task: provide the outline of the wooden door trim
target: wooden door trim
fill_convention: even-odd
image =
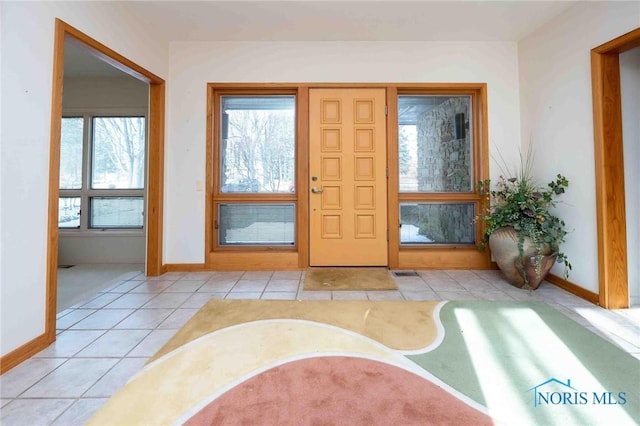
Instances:
[[[309,198],[310,192],[308,182],[310,181],[309,168],[309,92],[310,88],[304,84],[298,87],[297,106],[297,150],[296,183],[298,201],[297,208],[298,212],[297,216],[298,222],[298,267],[302,269],[308,267],[310,254],[309,246],[310,242],[309,215]],[[301,165],[308,165],[304,167]]]
[[[58,216],[60,149],[64,64],[64,49],[65,39],[78,43],[97,57],[136,78],[150,84],[148,152],[147,209],[147,230],[146,271],[148,275],[158,275],[162,272],[162,205],[163,193],[165,84],[164,80],[96,40],[61,20],[56,18],[54,39],[52,96],[50,144],[47,247],[45,318],[45,330],[43,334],[2,358],[0,372],[4,372],[28,358],[32,354],[46,347],[55,341],[56,333],[58,244],[59,233]]]
[[[619,54],[630,49],[640,46],[640,27],[591,50],[591,62],[593,109],[597,221],[599,302],[600,306],[609,309],[627,308],[629,303],[627,264],[626,222],[625,202],[621,99],[619,61]]]
[[[399,201],[398,197],[399,179],[399,157],[398,152],[399,148],[398,133],[398,107],[397,103],[398,93],[397,87],[391,87],[387,89],[387,109],[388,113],[387,118],[387,165],[389,173],[387,181],[387,214],[388,222],[387,226],[389,238],[388,241],[388,267],[396,270],[399,266],[399,259],[400,237],[398,232],[400,221],[398,208],[389,208],[392,206],[398,206]]]

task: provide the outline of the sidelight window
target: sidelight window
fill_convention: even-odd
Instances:
[[[296,241],[296,94],[290,91],[254,91],[240,89],[217,92],[213,99],[217,120],[214,148],[215,189],[213,194],[214,228],[213,246],[221,249],[239,247],[260,248],[277,247],[281,249],[295,247]]]
[[[477,206],[477,195],[474,190],[476,175],[475,165],[479,149],[474,133],[473,97],[469,95],[425,94],[416,93],[398,96],[398,137],[400,224],[400,245],[473,245],[476,240],[476,232],[473,220]]]

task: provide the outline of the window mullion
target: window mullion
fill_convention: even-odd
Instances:
[[[80,194],[81,198],[80,225],[80,230],[85,231],[89,229],[89,208],[90,159],[91,151],[92,129],[92,118],[90,114],[84,114],[83,117],[84,121],[83,144],[82,167],[83,174],[82,179],[82,186]]]
[[[97,197],[127,197],[134,196],[138,197],[144,195],[144,189],[91,189],[87,191],[90,196]]]

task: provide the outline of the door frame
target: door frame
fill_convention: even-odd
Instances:
[[[64,48],[65,40],[76,43],[92,55],[139,80],[149,84],[147,179],[145,216],[146,248],[146,276],[157,276],[163,272],[162,261],[162,211],[164,164],[165,92],[165,81],[161,78],[63,21],[56,18],[55,27],[50,145],[47,251],[45,332],[46,340],[45,347],[54,341],[56,336],[57,278],[59,232],[58,225],[58,213],[62,106],[64,67]]]
[[[629,296],[627,266],[626,217],[625,203],[621,92],[620,79],[619,54],[636,47],[640,46],[640,27],[591,50],[591,62],[595,164],[599,290],[599,305],[607,309],[629,308]]]

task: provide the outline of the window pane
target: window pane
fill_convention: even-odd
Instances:
[[[59,197],[59,228],[80,228],[80,210],[81,201],[80,197]]]
[[[143,197],[94,197],[90,199],[91,208],[90,211],[90,228],[142,228],[144,221],[143,211],[144,205]]]
[[[83,117],[74,117],[72,118],[62,118],[61,128],[60,165],[60,180],[59,185],[60,189],[79,189],[82,185],[82,166],[83,144]]]
[[[221,161],[220,191],[224,193],[237,192],[267,193],[295,192],[295,96],[223,96],[221,100],[221,133],[220,137]]]
[[[218,228],[220,245],[295,245],[295,208],[293,204],[219,204],[219,219]]]
[[[400,203],[400,219],[401,223],[400,234],[401,244],[475,244],[475,226],[474,222],[475,212],[475,203]]]
[[[145,117],[95,117],[93,121],[93,147],[91,180],[93,189],[144,189],[145,161]]]
[[[473,192],[473,159],[471,121],[471,96],[398,96],[399,118],[399,148],[400,192]]]

